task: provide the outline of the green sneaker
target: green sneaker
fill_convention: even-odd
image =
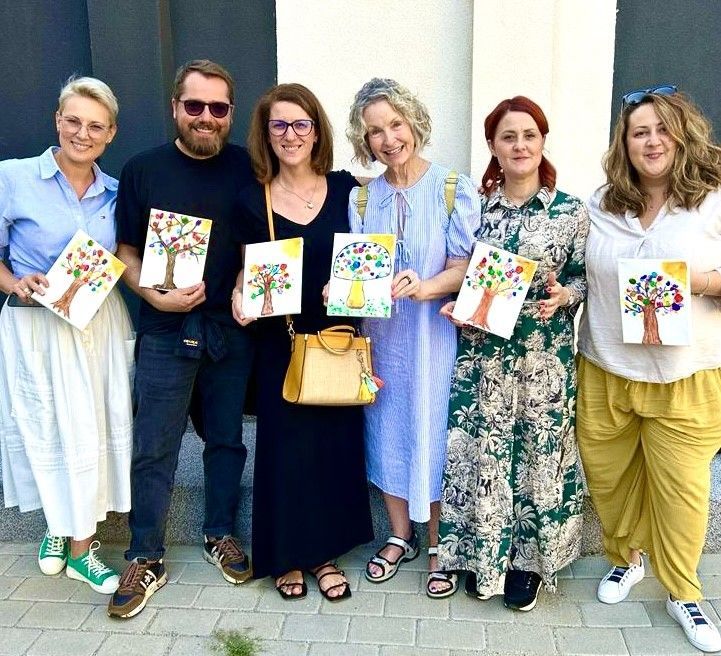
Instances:
[[[48,575],[58,575],[65,567],[68,559],[69,551],[69,542],[68,538],[59,536],[53,536],[47,531],[40,545],[38,555],[38,565],[43,574]]]
[[[68,557],[66,573],[69,578],[85,582],[94,590],[102,594],[112,594],[117,590],[119,582],[119,575],[112,569],[107,566],[95,555],[101,544],[96,539],[91,544],[88,551],[77,558]]]

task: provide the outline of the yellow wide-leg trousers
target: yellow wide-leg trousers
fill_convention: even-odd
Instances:
[[[676,599],[701,600],[701,587],[696,571],[704,543],[708,517],[711,460],[721,446],[721,369],[700,371],[687,378],[664,384],[631,381],[607,372],[580,356],[578,360],[577,438],[592,501],[602,522],[604,546],[608,558],[614,565],[627,566],[631,550],[638,549],[649,554],[654,572],[661,583]]]

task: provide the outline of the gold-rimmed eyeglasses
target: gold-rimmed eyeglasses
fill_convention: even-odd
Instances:
[[[73,136],[77,134],[84,128],[91,139],[98,140],[105,138],[111,128],[103,124],[95,122],[83,123],[78,117],[72,116],[66,116],[58,114],[58,119],[61,124],[63,129],[68,135]]]

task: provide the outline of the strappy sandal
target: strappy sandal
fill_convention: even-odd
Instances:
[[[318,588],[323,597],[330,602],[336,602],[352,597],[349,583],[347,580],[343,582],[323,588],[321,584],[322,580],[328,576],[337,575],[345,577],[344,571],[339,569],[335,563],[330,562],[309,571],[316,579],[318,584]],[[344,587],[343,593],[337,595],[331,596],[329,591]],[[328,567],[329,570],[321,574],[320,572]]]
[[[380,583],[388,580],[396,574],[401,563],[413,561],[419,554],[418,539],[414,530],[408,541],[396,536],[390,536],[383,547],[368,561],[365,572],[365,576],[368,581],[375,583]],[[391,561],[381,555],[381,551],[388,545],[393,545],[401,548],[403,552],[397,560]],[[370,572],[368,568],[372,564],[377,566],[384,572],[379,576],[373,576]]]
[[[282,598],[287,601],[298,600],[305,598],[307,595],[307,586],[301,571],[301,582],[293,582],[277,583],[275,587]],[[292,588],[295,586],[301,586],[301,594],[295,594],[283,588]]]
[[[458,577],[457,573],[438,570],[430,571],[427,578],[426,591],[427,596],[434,599],[441,599],[451,596],[457,591],[458,583]],[[450,587],[435,591],[430,588],[433,582],[450,584]],[[437,556],[438,549],[437,546],[430,546],[428,549],[428,556],[431,557]]]

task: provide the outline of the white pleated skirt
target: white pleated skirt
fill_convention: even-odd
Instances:
[[[79,331],[45,308],[4,307],[0,316],[0,445],[5,506],[27,511],[43,508],[50,534],[84,539],[94,534],[97,522],[105,519],[108,511],[127,512],[130,508],[130,462],[132,446],[132,406],[131,391],[133,371],[134,333],[126,307],[118,291],[114,288],[84,331]]]

